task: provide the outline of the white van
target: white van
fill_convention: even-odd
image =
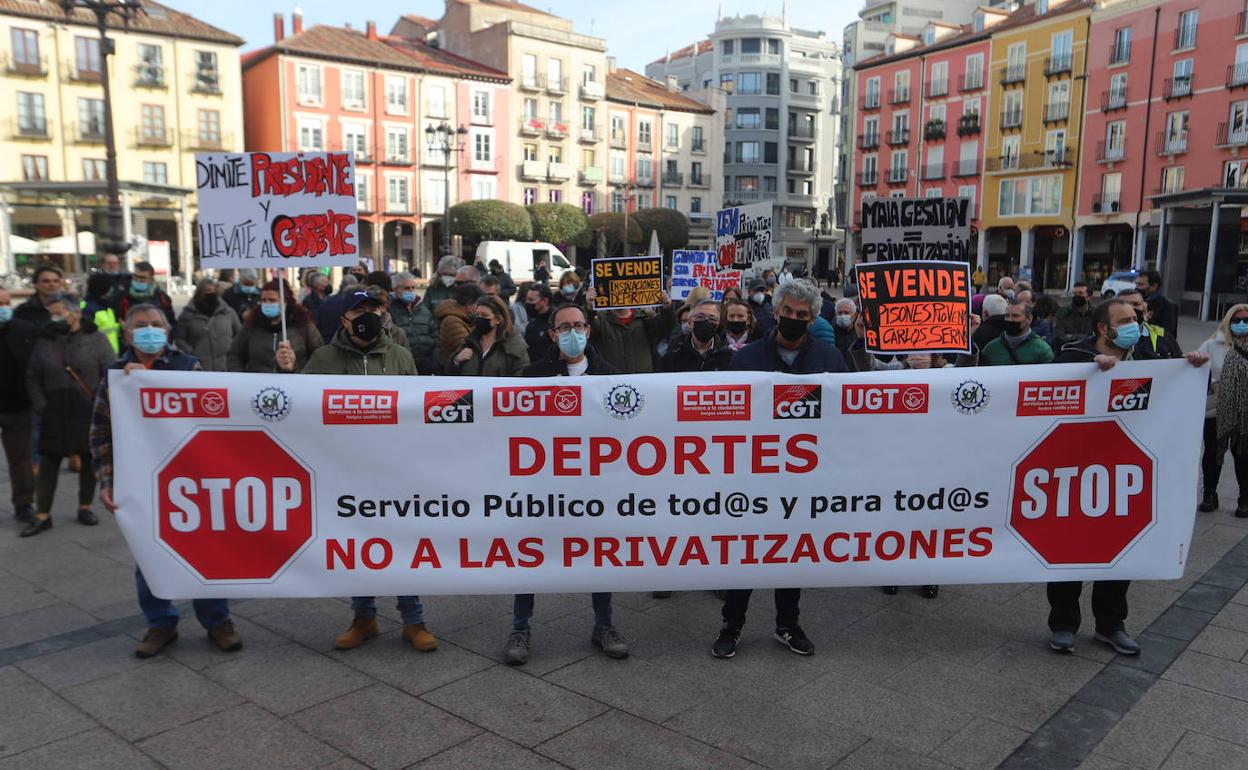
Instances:
[[[527,281],[532,281],[535,265],[538,260],[544,261],[550,274],[551,283],[557,284],[563,274],[574,269],[572,264],[559,249],[550,243],[509,241],[483,241],[477,246],[476,259],[488,267],[492,260],[497,260],[517,284]]]

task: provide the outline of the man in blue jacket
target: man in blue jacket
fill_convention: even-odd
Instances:
[[[808,332],[820,315],[822,299],[814,284],[804,279],[796,279],[777,287],[772,299],[775,310],[775,328],[760,339],[742,348],[734,354],[730,366],[731,370],[780,372],[791,374],[810,374],[847,371],[844,359],[835,346],[818,341]],[[798,624],[799,614],[800,588],[776,588],[775,593],[776,621],[775,639],[797,654],[808,655],[814,653],[814,646]],[[735,656],[752,589],[735,589],[728,591],[722,610],[723,625],[712,649],[713,656],[721,659]]]

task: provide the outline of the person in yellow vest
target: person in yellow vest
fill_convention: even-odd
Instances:
[[[972,278],[972,284],[978,292],[985,283],[987,279],[983,270],[977,267],[973,273]]]
[[[106,337],[113,349],[115,354],[120,352],[120,335],[122,323],[112,303],[112,299],[115,282],[113,275],[98,272],[91,274],[88,278],[85,297],[81,302],[82,317],[90,322]]]
[[[1141,326],[1141,337],[1137,347],[1144,348],[1158,359],[1179,358],[1183,352],[1174,336],[1167,335],[1163,327],[1151,323],[1151,311],[1146,300],[1140,291],[1135,288],[1119,292],[1119,297],[1131,305],[1136,314],[1137,321]]]

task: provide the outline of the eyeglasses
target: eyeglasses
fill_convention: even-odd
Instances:
[[[689,321],[695,323],[701,321],[711,321],[718,322],[718,316],[709,314],[700,313],[689,316]]]
[[[473,316],[476,319],[480,319],[492,322],[494,320],[494,316],[491,314],[477,314]]]
[[[582,322],[578,322],[574,323],[567,323],[559,325],[554,329],[557,333],[562,334],[574,331],[583,333],[589,330],[590,326],[589,324]]]
[[[454,283],[455,286],[460,286],[474,284],[477,282],[470,280],[456,280]]]

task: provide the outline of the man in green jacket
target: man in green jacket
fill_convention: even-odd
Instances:
[[[647,316],[633,309],[623,310],[615,309],[602,313],[593,313],[591,322],[593,338],[600,355],[622,373],[651,373],[655,371],[655,352],[657,343],[670,335],[676,323],[676,315],[669,297],[665,292],[662,296],[663,303],[655,314]],[[591,287],[585,295],[592,308],[596,293]]]
[[[385,302],[376,289],[352,291],[347,297],[339,328],[329,344],[316,349],[302,371],[308,374],[359,375],[416,375],[417,371],[411,352],[404,346],[396,343],[382,327],[382,310]],[[278,367],[288,371],[293,369],[295,359],[279,346],[278,355]]]
[[[986,344],[979,357],[979,365],[1043,364],[1052,362],[1054,358],[1053,350],[1044,339],[1032,331],[1033,309],[1027,302],[1015,301],[1009,305],[1005,316],[1003,333]]]
[[[392,295],[389,311],[394,325],[405,332],[409,349],[421,374],[434,374],[437,370],[435,352],[438,339],[438,328],[432,312],[432,306],[428,300],[418,295],[416,278],[409,272],[400,272],[395,278],[395,291]]]

